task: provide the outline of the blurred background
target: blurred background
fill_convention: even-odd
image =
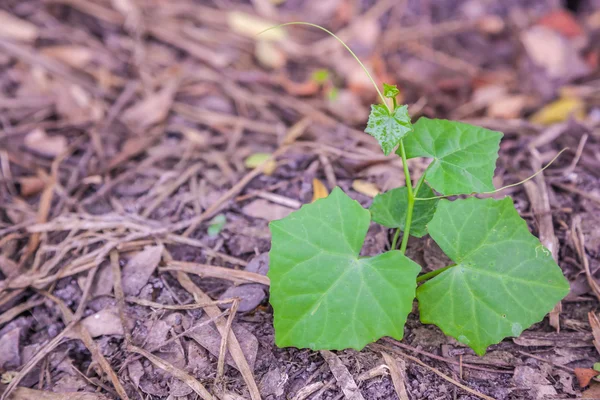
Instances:
[[[591,366],[600,360],[600,324],[594,312],[600,298],[600,70],[600,1],[338,0],[167,1],[153,0],[1,0],[0,5],[0,334],[1,389],[19,398],[64,399],[64,393],[87,392],[88,398],[196,399],[195,379],[220,399],[341,399],[357,387],[363,399],[527,399],[600,397]],[[266,277],[270,236],[267,224],[340,187],[367,207],[375,195],[405,184],[400,159],[383,156],[375,140],[363,132],[371,104],[380,101],[368,76],[338,41],[314,27],[295,25],[256,34],[274,25],[294,21],[317,23],[337,34],[358,55],[377,82],[399,85],[399,102],[408,104],[413,121],[422,116],[460,120],[504,132],[495,180],[496,188],[524,179],[569,147],[553,165],[533,180],[494,196],[512,195],[523,218],[552,252],[571,282],[571,294],[548,317],[518,338],[499,343],[483,359],[411,314],[402,344],[387,338],[361,352],[343,351],[334,356],[274,346]],[[408,253],[428,271],[447,265],[447,259],[431,239],[411,239]],[[373,255],[390,247],[390,231],[373,224],[361,254]],[[236,297],[242,300],[227,324],[228,303],[183,310],[178,305]],[[225,332],[241,343],[226,357],[220,341]],[[386,368],[382,350],[398,359],[398,370]],[[410,160],[417,178],[428,161]],[[86,327],[76,335],[69,331],[76,320]],[[425,366],[402,356],[403,352],[418,357]],[[397,388],[398,378],[406,384],[406,394]]]

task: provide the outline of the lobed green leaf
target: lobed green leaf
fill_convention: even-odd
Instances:
[[[391,85],[384,83],[383,82],[383,86],[384,90],[383,93],[386,98],[393,98],[397,96],[400,92],[396,85]]]
[[[424,157],[434,158],[427,172],[427,182],[437,191],[445,195],[478,193],[495,190],[492,180],[498,156],[499,144],[502,137],[502,133],[464,123],[439,119],[430,119],[422,117],[413,125],[414,133],[406,137],[404,144],[407,158]]]
[[[399,187],[378,195],[374,199],[370,209],[372,220],[388,228],[399,228],[404,230],[406,215],[408,204],[408,191],[406,187]],[[439,199],[432,199],[415,202],[410,233],[411,235],[419,238],[427,234],[426,224],[432,219]],[[436,195],[427,184],[422,184],[416,197],[423,198],[428,198]]]
[[[418,288],[417,294],[422,322],[438,325],[443,332],[470,346],[479,355],[484,354],[487,347],[509,336],[519,336],[523,330],[542,319],[569,291],[569,285],[550,253],[529,231],[525,222],[517,213],[509,197],[500,200],[471,198],[453,201],[441,200],[435,215],[428,226],[429,234],[456,264]]]
[[[284,219],[271,222],[272,243],[268,276],[271,280],[270,301],[274,310],[275,342],[280,347],[290,346],[315,349],[336,349],[353,348],[358,350],[384,336],[390,336],[399,340],[403,337],[403,328],[408,314],[411,310],[416,288],[416,277],[421,267],[397,251],[390,251],[374,257],[358,257],[370,223],[370,213],[349,197],[340,188],[335,188],[328,197],[304,206]]]
[[[371,111],[365,132],[376,138],[380,145],[385,155],[389,155],[400,142],[403,137],[413,129],[406,105],[398,107],[391,113],[384,104],[371,105]]]

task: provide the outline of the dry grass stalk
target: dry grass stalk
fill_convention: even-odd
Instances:
[[[345,396],[349,400],[365,400],[352,376],[348,370],[337,355],[327,350],[321,350],[320,353],[327,363],[332,373]]]
[[[270,282],[266,276],[251,272],[236,270],[230,268],[213,266],[211,265],[186,262],[176,261],[167,261],[166,267],[160,267],[159,271],[178,271],[195,274],[201,276],[213,277],[228,280],[237,283],[258,283],[269,286]]]
[[[381,352],[382,355],[387,366],[388,366],[394,387],[399,400],[409,400],[409,399],[405,384],[405,372],[406,368],[405,364],[403,360],[395,360],[392,356],[385,352]]]
[[[239,299],[233,299],[232,305],[230,309],[230,313],[225,326],[225,334],[222,334],[217,367],[217,373],[215,379],[215,385],[223,379],[225,360],[227,349],[227,344],[229,336],[231,333],[232,324],[236,314],[239,303]]]
[[[233,359],[242,375],[250,393],[252,400],[260,400],[261,396],[251,370],[234,333],[228,334],[228,349]],[[182,272],[177,272],[175,276],[179,282],[188,292],[192,294],[197,302],[210,302],[211,298],[198,288],[186,274]],[[215,306],[208,306],[203,308],[209,317],[214,318],[221,313],[220,309]],[[222,336],[227,334],[226,323],[219,320],[215,322],[217,329]]]

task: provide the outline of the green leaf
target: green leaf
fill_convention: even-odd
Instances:
[[[372,220],[388,228],[399,228],[403,230],[405,222],[408,203],[408,192],[406,187],[399,187],[378,195],[374,199],[370,209]],[[427,234],[426,224],[432,219],[439,199],[416,201],[413,210],[413,217],[410,232],[411,235],[419,238]],[[427,198],[435,196],[430,187],[425,184],[422,184],[416,197]]]
[[[390,84],[383,83],[384,92],[383,93],[386,98],[393,98],[397,96],[400,92],[396,85],[388,85]]]
[[[381,104],[371,105],[371,111],[365,132],[376,138],[380,145],[385,155],[390,154],[404,136],[413,129],[408,113],[408,109],[406,105],[397,107],[391,115],[386,106]]]
[[[456,264],[419,287],[417,293],[420,308],[421,322],[438,325],[443,332],[470,346],[478,354],[484,354],[487,346],[500,342],[505,337],[519,335],[522,331],[543,318],[569,291],[569,285],[550,253],[529,231],[525,222],[517,213],[509,197],[500,200],[472,198],[454,201],[440,200],[435,216],[428,225],[429,233],[441,248]]]
[[[315,83],[320,84],[322,84],[326,82],[329,78],[329,71],[326,69],[319,69],[315,71],[314,71],[312,75],[312,79]]]
[[[421,268],[398,251],[390,251],[374,257],[358,257],[370,223],[369,211],[346,195],[341,189],[335,188],[328,197],[304,206],[284,219],[271,222],[272,243],[268,276],[271,280],[270,301],[274,310],[275,342],[280,347],[290,346],[315,349],[337,349],[352,348],[360,350],[367,344],[385,336],[401,339],[406,318],[412,307],[416,285],[416,276]]]
[[[223,214],[219,214],[213,218],[210,222],[210,224],[207,230],[207,232],[209,237],[215,237],[221,232],[224,227],[226,223],[226,216]]]
[[[600,372],[600,363],[594,363],[593,368],[595,370],[599,372]]]
[[[426,180],[435,190],[445,195],[477,193],[495,190],[492,180],[498,156],[499,144],[502,137],[502,133],[459,122],[437,119],[430,119],[422,117],[414,125],[414,133],[408,136],[404,141],[407,158],[424,157],[434,158],[427,171]]]

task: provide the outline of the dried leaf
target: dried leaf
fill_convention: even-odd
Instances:
[[[256,58],[262,66],[272,69],[277,69],[282,68],[286,64],[287,60],[285,54],[279,49],[271,42],[264,40],[260,40],[256,42],[255,54]]]
[[[268,160],[273,155],[269,153],[254,153],[245,159],[244,163],[247,168],[252,169],[256,168],[263,163],[266,162],[263,171],[264,174],[269,176],[273,174],[277,166],[275,160]]]
[[[584,35],[585,33],[583,29],[573,15],[569,12],[561,8],[559,8],[547,14],[538,21],[538,24],[544,26],[562,34],[566,37],[571,38]]]
[[[579,384],[579,386],[583,388],[588,386],[593,378],[597,376],[599,372],[593,369],[589,368],[575,368],[574,371],[576,377]]]
[[[125,294],[134,296],[138,294],[144,285],[146,285],[161,259],[163,248],[162,244],[157,246],[148,246],[130,259],[122,271],[122,286]]]
[[[3,10],[0,10],[0,38],[3,38],[28,42],[34,41],[38,36],[38,28],[33,24],[25,20],[19,18]]]
[[[72,67],[81,69],[88,65],[93,60],[93,53],[91,49],[87,47],[72,45],[58,45],[56,46],[52,46],[46,47],[41,50],[42,54],[58,60],[59,61]]]
[[[574,47],[565,37],[551,29],[539,25],[531,28],[521,34],[521,40],[528,54],[535,64],[545,69],[547,74],[552,78],[561,79],[569,79],[584,75],[588,73],[588,68]]]
[[[539,124],[548,125],[564,121],[572,116],[579,120],[583,119],[585,116],[585,105],[581,99],[572,97],[565,97],[548,104],[540,109],[540,110],[530,117],[531,122]]]
[[[276,204],[263,199],[257,199],[243,207],[242,212],[247,215],[254,218],[264,219],[269,221],[278,220],[283,218],[287,216],[294,211],[293,209]]]
[[[25,176],[18,179],[19,191],[20,195],[26,197],[34,195],[38,193],[44,189],[45,184],[44,180],[37,176]]]
[[[0,368],[4,370],[16,368],[21,365],[21,359],[19,351],[20,347],[20,340],[19,340],[21,328],[15,328],[4,334],[0,339]]]
[[[122,117],[123,121],[133,130],[141,130],[161,122],[166,118],[170,110],[173,100],[178,88],[178,80],[172,80],[160,90],[152,94],[143,100],[124,111]]]
[[[328,192],[327,188],[325,186],[319,179],[313,178],[313,195],[312,202],[313,202],[319,199],[327,197],[329,193]]]
[[[378,188],[374,183],[362,180],[354,180],[352,184],[352,189],[360,193],[373,198],[377,195],[380,194],[380,190]]]
[[[520,117],[523,110],[527,103],[527,96],[523,95],[515,95],[513,96],[508,96],[495,99],[489,106],[487,112],[488,116],[494,118],[511,119]]]
[[[239,34],[254,39],[258,39],[258,34],[270,28],[274,27],[278,23],[267,20],[243,12],[233,11],[228,13],[227,21],[230,29]],[[260,39],[265,40],[280,40],[286,37],[285,32],[282,28],[276,28],[265,32],[260,35]]]
[[[45,131],[40,128],[36,128],[25,136],[24,143],[26,147],[35,152],[53,158],[63,153],[67,149],[68,145],[67,139],[63,136],[58,135],[52,136],[47,135]]]
[[[211,353],[213,356],[218,357],[220,351],[221,337],[218,331],[211,325],[203,325],[194,330],[187,335]],[[241,350],[246,359],[251,370],[254,370],[258,348],[258,340],[254,335],[242,326],[234,323],[232,327],[233,332],[239,341]],[[239,369],[228,350],[224,361],[233,368]],[[200,322],[209,319],[205,316],[200,319]]]
[[[112,308],[107,308],[98,312],[83,319],[81,323],[88,331],[92,337],[96,337],[104,335],[123,335],[123,328],[117,310]]]

